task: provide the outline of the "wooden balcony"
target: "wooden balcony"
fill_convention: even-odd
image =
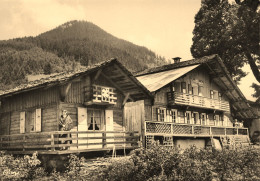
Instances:
[[[9,135],[0,135],[0,150],[5,150],[10,153],[17,154],[31,154],[36,151],[40,154],[65,154],[85,152],[98,151],[107,151],[115,149],[117,150],[122,149],[134,149],[138,147],[139,136],[138,132],[110,131],[55,131],[53,132],[32,133]],[[65,134],[65,135],[72,134],[68,137],[60,137]],[[61,150],[62,148],[66,148],[65,150]]]
[[[211,126],[205,125],[198,125],[184,124],[165,122],[160,122],[146,121],[145,124],[145,135],[164,136],[173,136],[194,137],[200,137],[217,136],[238,135],[248,135],[248,128],[228,127]]]
[[[167,94],[168,104],[173,105],[185,105],[203,108],[210,109],[219,110],[227,112],[230,112],[230,107],[229,102],[221,100],[212,99],[196,95],[186,94],[187,93],[172,92],[174,93],[168,92]]]

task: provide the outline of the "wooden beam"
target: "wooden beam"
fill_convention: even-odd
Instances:
[[[96,80],[97,80],[100,75],[102,71],[102,69],[99,69],[96,74],[93,80],[93,84],[94,84]]]
[[[71,87],[71,83],[72,82],[68,83],[64,86],[61,85],[60,90],[60,99],[63,103],[64,102],[67,95]]]
[[[101,71],[101,76],[104,78],[110,83],[120,92],[122,92],[120,93],[126,96],[125,90],[124,92],[119,86],[118,86],[107,76],[102,72]],[[129,99],[132,101],[134,101],[134,99],[130,97],[132,96],[129,95]]]
[[[130,93],[127,93],[123,101],[122,105],[124,106],[126,103],[130,95]]]

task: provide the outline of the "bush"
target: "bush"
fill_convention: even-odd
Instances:
[[[31,156],[26,155],[23,157],[18,157],[16,158],[11,155],[4,154],[6,153],[4,152],[0,152],[0,178],[4,180],[18,180],[27,179],[38,178],[46,175],[44,169],[40,167],[40,161],[37,157],[37,153],[35,153]]]
[[[114,181],[125,180],[137,181],[141,180],[144,181],[146,180],[153,181],[176,180],[181,181],[192,180],[196,181],[198,180],[202,181],[215,180],[260,180],[260,150],[253,148],[241,148],[234,150],[225,149],[221,151],[216,151],[201,149],[201,150],[194,147],[185,150],[173,149],[168,149],[158,144],[160,143],[154,143],[150,149],[141,148],[134,151],[130,158],[123,158],[109,161],[108,165],[104,168],[100,168],[97,172],[100,180],[110,180]],[[92,180],[97,180],[97,177],[93,178]]]
[[[68,156],[68,162],[66,166],[66,171],[63,173],[57,172],[55,169],[50,175],[49,180],[55,180],[59,181],[62,180],[66,181],[75,180],[84,180],[85,174],[82,174],[82,168],[85,161],[84,157],[80,158],[73,154],[72,154]]]

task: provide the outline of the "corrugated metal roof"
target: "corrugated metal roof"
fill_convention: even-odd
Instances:
[[[200,64],[196,65],[194,65],[180,68],[174,69],[156,73],[149,74],[141,76],[136,77],[149,91],[153,92],[159,89],[173,81],[185,74],[189,72],[199,66]]]

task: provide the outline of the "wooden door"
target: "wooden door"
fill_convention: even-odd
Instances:
[[[78,131],[88,131],[87,116],[87,108],[79,107],[78,108]],[[88,140],[86,139],[79,139],[78,142],[78,144],[87,144],[88,142]],[[78,138],[81,138],[88,137],[88,134],[86,133],[79,133],[78,136]],[[78,149],[87,149],[87,145],[82,145],[84,146],[78,146]],[[74,149],[73,147],[72,149]]]
[[[114,128],[113,123],[114,125],[113,118],[113,110],[105,110],[105,119],[106,131],[114,131]],[[107,133],[106,136],[109,137],[113,137],[114,135],[114,133]],[[105,141],[109,142],[114,142],[114,138],[110,138]],[[112,147],[115,145],[113,144],[108,144],[107,147]]]

